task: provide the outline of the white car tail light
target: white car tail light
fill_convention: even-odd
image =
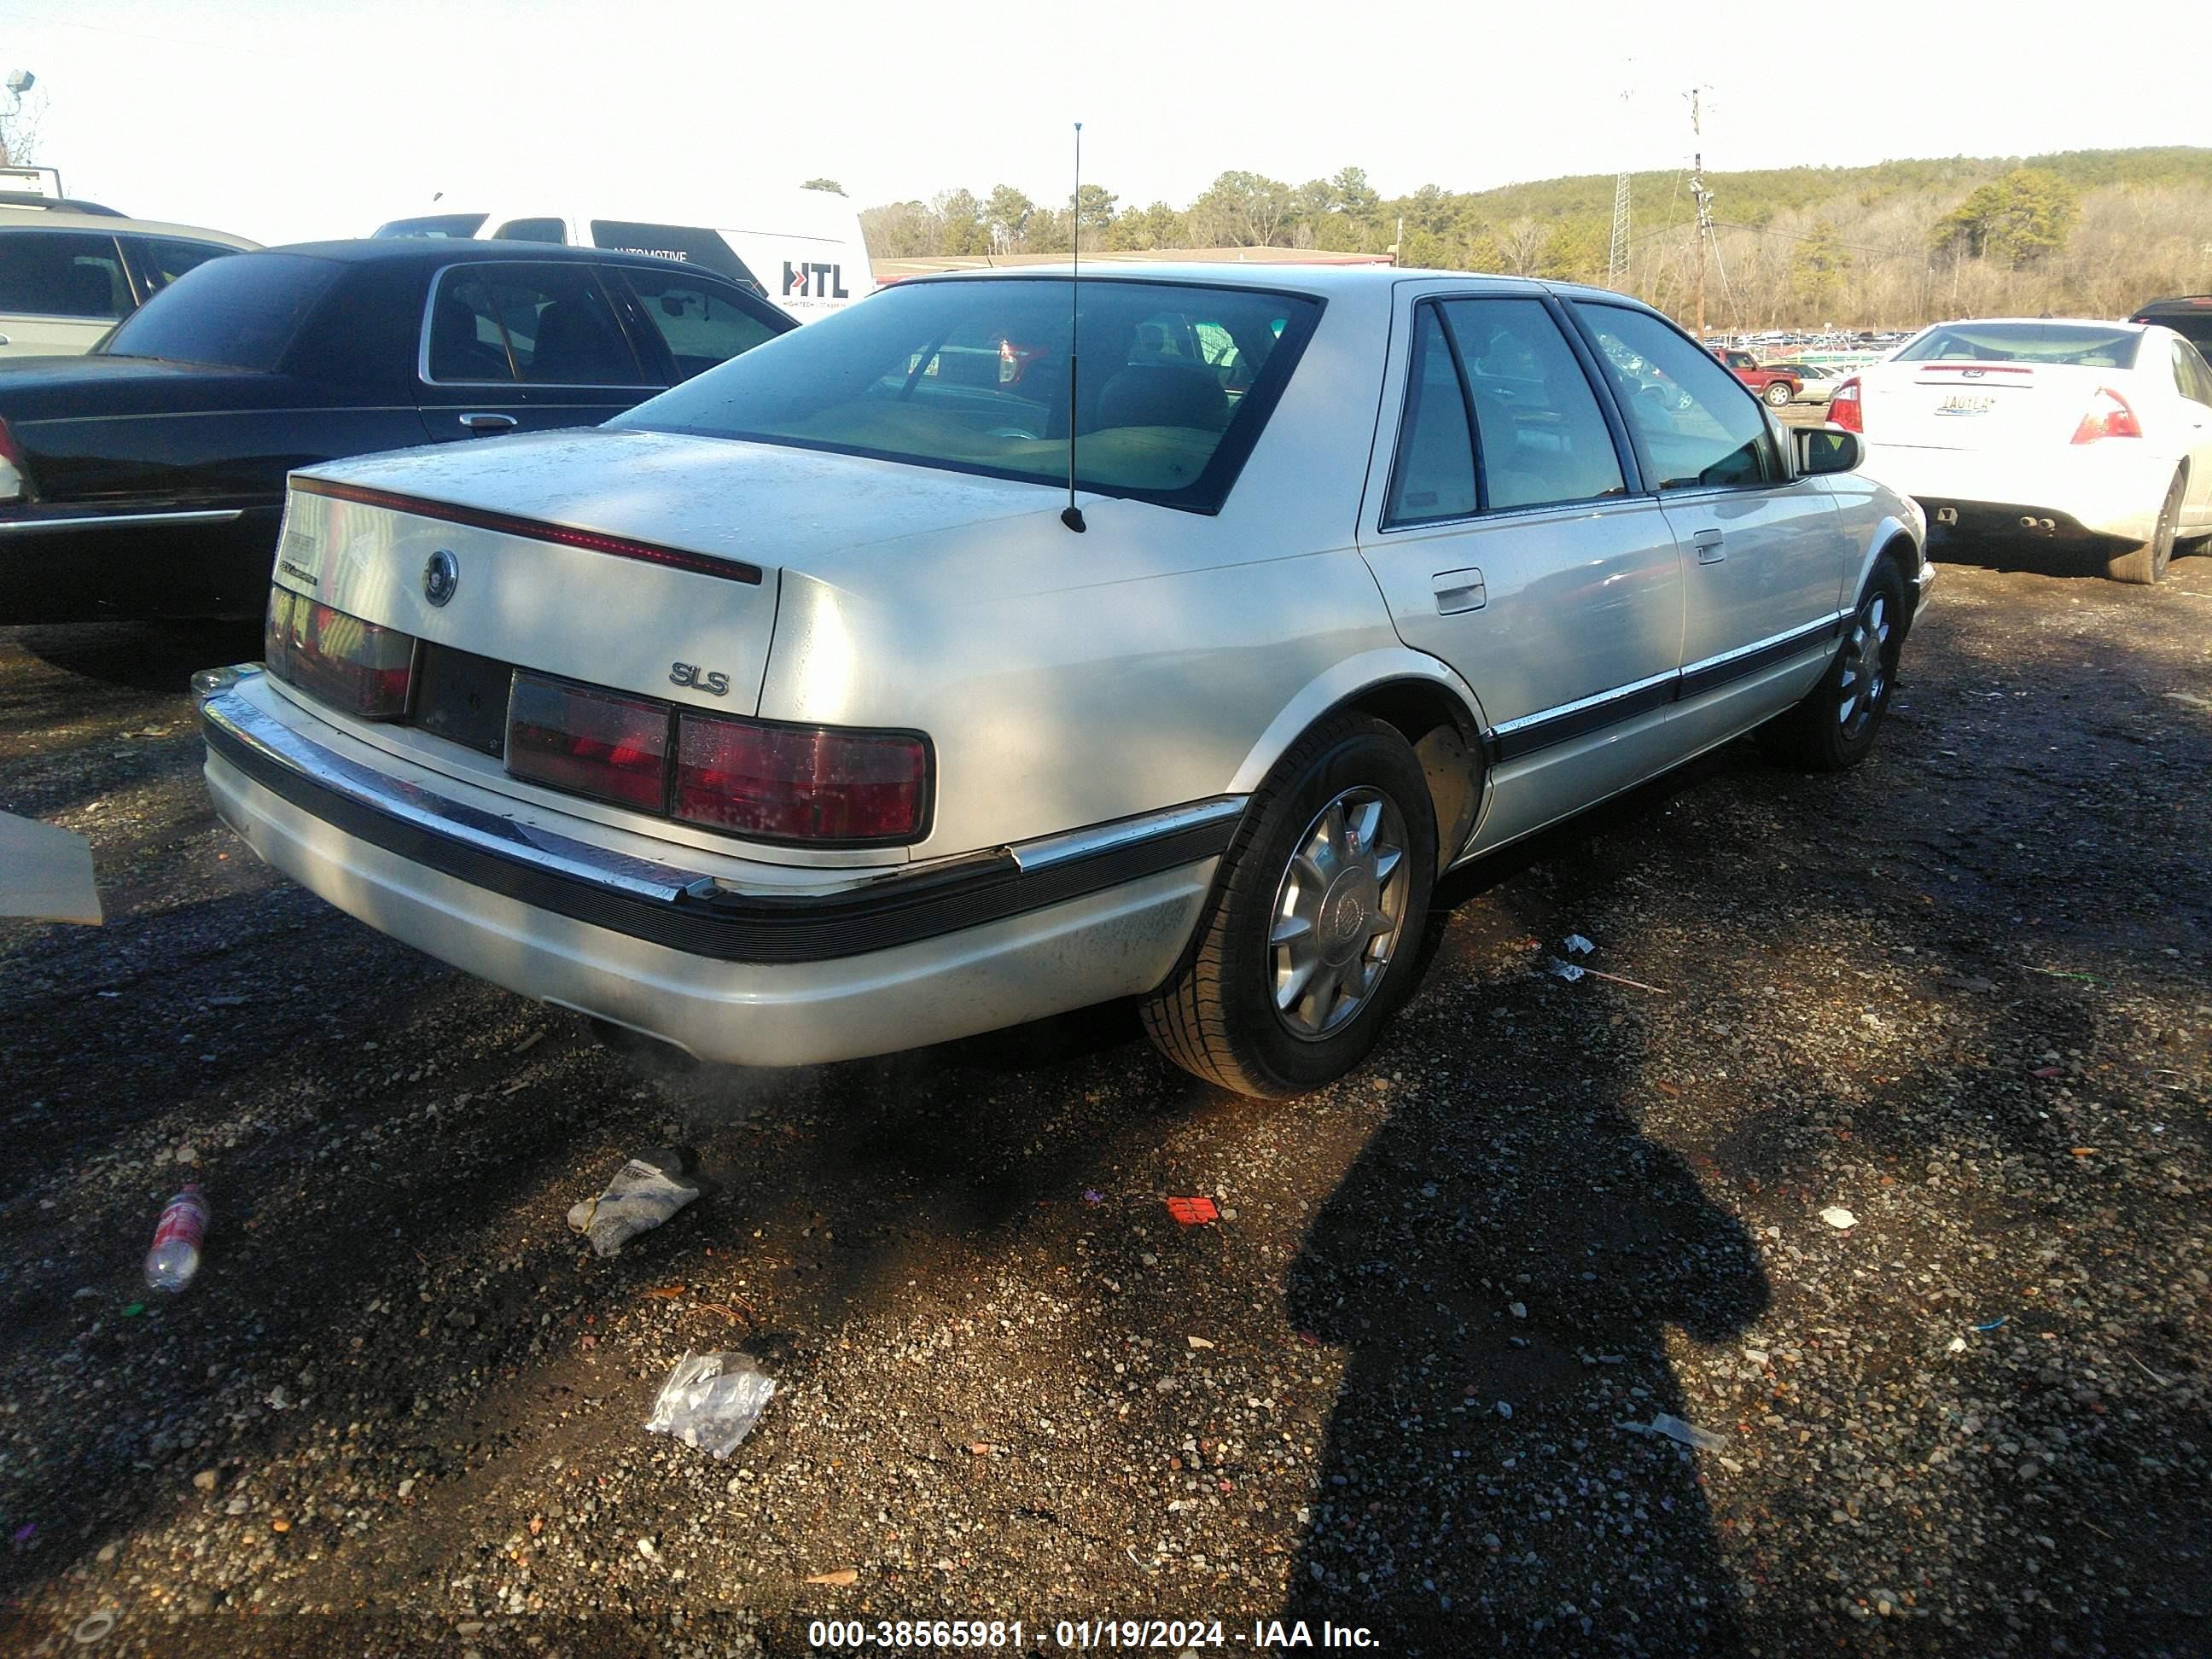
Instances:
[[[2141,424],[2130,405],[2119,393],[2109,388],[2100,388],[2082,416],[2070,441],[2075,445],[2085,445],[2109,438],[2142,438]]]
[[[1845,430],[1863,434],[1863,386],[1860,378],[1854,376],[1844,380],[1838,385],[1832,397],[1829,411],[1829,422]]]

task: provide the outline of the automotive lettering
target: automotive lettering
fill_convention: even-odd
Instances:
[[[672,664],[669,678],[672,683],[678,686],[703,690],[715,696],[726,696],[730,689],[729,677],[726,673],[702,670],[693,665],[679,661]]]
[[[842,265],[834,264],[795,264],[786,261],[783,265],[783,295],[787,297],[846,299],[851,297],[842,278]]]

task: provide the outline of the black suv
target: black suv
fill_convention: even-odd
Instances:
[[[2129,319],[2135,324],[2155,324],[2172,330],[2193,343],[2208,359],[2212,361],[2212,294],[2171,297],[2153,301],[2138,308]]]

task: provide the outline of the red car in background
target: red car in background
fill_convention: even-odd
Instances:
[[[1803,386],[1801,378],[1786,371],[1761,368],[1752,352],[1737,349],[1709,347],[1714,356],[1770,406],[1781,407],[1796,399]]]

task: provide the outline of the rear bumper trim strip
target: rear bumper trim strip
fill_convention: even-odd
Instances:
[[[1224,797],[1034,842],[908,866],[823,894],[766,894],[733,890],[706,874],[619,854],[468,806],[362,766],[315,744],[227,688],[209,690],[199,707],[210,758],[342,831],[475,886],[591,925],[713,960],[766,963],[833,960],[935,938],[1115,887],[1222,854],[1233,835],[1243,798]]]

